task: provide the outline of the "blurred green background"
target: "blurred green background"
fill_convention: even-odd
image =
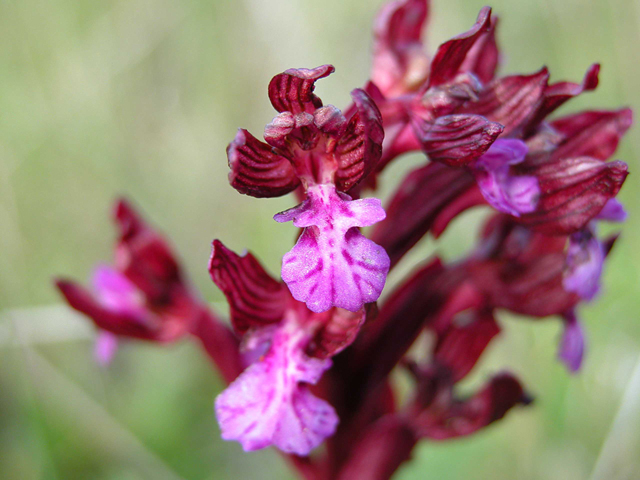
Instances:
[[[199,350],[188,342],[165,348],[139,343],[126,343],[107,370],[92,362],[93,328],[62,305],[50,282],[57,273],[85,280],[96,262],[110,262],[113,231],[108,212],[115,195],[126,194],[173,242],[201,294],[224,310],[221,293],[212,285],[205,270],[212,238],[219,237],[234,250],[252,249],[274,273],[296,234],[292,225],[276,225],[271,215],[292,205],[292,198],[258,200],[236,194],[227,183],[226,146],[240,125],[258,134],[274,114],[265,93],[270,77],[287,68],[334,64],[337,72],[317,85],[324,102],[346,107],[351,89],[364,84],[369,73],[372,19],[382,1],[208,0],[0,0],[0,478],[10,480],[51,479],[274,479],[293,478],[274,450],[243,455],[238,444],[222,442],[213,414],[213,397],[223,386]],[[517,373],[536,398],[534,406],[513,411],[504,420],[472,437],[444,443],[422,443],[413,460],[397,473],[396,479],[640,479],[640,269],[637,160],[640,147],[638,129],[631,130],[617,154],[632,170],[620,197],[631,214],[605,272],[605,295],[582,310],[590,346],[582,373],[571,377],[554,358],[560,327],[558,321],[535,322],[501,315],[504,333],[495,341],[465,387],[471,389],[491,373],[507,367]],[[500,17],[499,40],[504,54],[503,73],[530,72],[548,64],[554,79],[580,80],[590,62],[602,61],[601,87],[563,107],[563,113],[585,108],[640,106],[640,66],[638,59],[640,4],[635,0],[547,0],[519,1],[497,0],[491,5]],[[391,285],[434,250],[451,260],[469,249],[485,211],[474,211],[459,218],[440,242],[425,239],[390,278]],[[428,35],[430,48],[470,27],[485,0],[435,0]],[[423,160],[418,156],[397,161],[382,179],[385,196],[403,173]]]

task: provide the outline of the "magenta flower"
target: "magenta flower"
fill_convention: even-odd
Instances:
[[[227,380],[234,379],[239,370],[240,359],[237,353],[237,341],[201,301],[186,281],[178,261],[164,238],[145,223],[126,200],[118,200],[112,213],[119,231],[115,249],[115,267],[100,266],[95,269],[92,280],[92,289],[88,290],[72,281],[59,279],[56,285],[72,308],[88,316],[99,329],[94,352],[97,362],[103,365],[109,364],[118,347],[118,339],[124,338],[144,340],[163,344],[173,342],[189,334],[201,340]]]
[[[338,353],[353,341],[365,317],[364,311],[353,313],[336,308],[317,314],[294,299],[285,286],[271,277],[250,253],[238,256],[216,240],[209,266],[212,279],[226,295],[231,307],[231,320],[236,331],[244,336],[245,354],[249,366],[216,400],[216,412],[224,440],[237,440],[247,452],[273,445],[283,452],[306,456],[325,439],[334,433],[338,422],[337,414],[330,404],[310,393],[309,386],[317,383],[325,370],[331,367],[330,357]]]
[[[312,93],[315,81],[335,71],[331,65],[310,69],[292,69],[274,77],[268,86],[271,103],[280,113],[265,129],[265,144],[241,129],[227,150],[231,171],[229,176],[232,186],[242,193],[258,197],[280,196],[301,186],[306,198],[301,204],[274,217],[277,222],[293,221],[294,225],[304,229],[296,245],[283,259],[282,277],[296,299],[305,303],[314,312],[323,312],[334,306],[356,312],[366,303],[374,302],[381,293],[389,267],[389,258],[384,250],[360,234],[358,228],[371,225],[386,217],[378,199],[353,200],[346,193],[373,169],[380,158],[383,135],[380,114],[375,104],[363,90],[357,89],[351,93],[356,107],[348,119],[337,109],[330,105],[323,107],[320,99]]]
[[[173,341],[188,332],[193,322],[197,321],[200,310],[183,278],[177,262],[165,241],[145,224],[128,203],[121,199],[114,209],[114,217],[119,229],[119,236],[115,249],[115,267],[99,266],[94,272],[91,292],[70,281],[60,280],[56,284],[72,307],[92,318],[99,328],[115,335],[164,342]],[[105,362],[114,348],[112,340],[101,338],[97,357]]]

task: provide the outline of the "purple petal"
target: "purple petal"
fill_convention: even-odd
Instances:
[[[106,331],[100,331],[95,343],[94,350],[94,357],[96,361],[100,366],[105,367],[110,364],[118,348],[118,339],[116,335]]]
[[[308,197],[302,204],[274,217],[277,222],[293,221],[294,225],[305,229],[294,248],[283,257],[282,277],[295,299],[306,303],[309,309],[317,313],[325,311],[334,306],[357,312],[366,303],[376,301],[382,291],[389,268],[389,258],[384,249],[366,238],[355,228],[371,225],[385,218],[385,213],[378,199],[372,198],[352,201],[349,196],[337,193],[333,185],[322,184],[309,187]]]
[[[513,139],[496,140],[489,150],[471,165],[472,172],[484,197],[490,205],[500,211],[517,217],[524,213],[528,213],[535,210],[540,191],[537,179],[531,176],[515,176],[510,174],[510,165],[521,163],[527,154],[527,147],[522,141]]]
[[[307,357],[304,352],[310,336],[294,322],[288,321],[274,332],[270,350],[262,359],[250,366],[223,392],[216,398],[215,407],[224,440],[237,440],[247,452],[273,445],[284,452],[306,456],[326,438],[333,434],[339,420],[333,408],[327,402],[312,395],[304,383],[315,384],[331,365],[331,361]]]
[[[610,198],[607,202],[599,214],[594,219],[605,221],[616,222],[624,222],[627,217],[627,213],[625,210],[623,205],[615,198]]]
[[[558,354],[559,360],[563,362],[572,373],[576,372],[580,369],[583,359],[585,347],[585,336],[581,324],[573,311],[565,315],[564,322],[564,331],[560,342]]]
[[[582,298],[586,300],[592,300],[598,292],[600,287],[600,279],[602,272],[605,255],[602,245],[596,237],[588,230],[571,235],[569,245],[566,256],[566,265],[567,269],[563,281],[563,286],[565,290],[576,293]]]

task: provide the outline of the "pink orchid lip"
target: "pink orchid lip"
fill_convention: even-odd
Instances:
[[[267,335],[271,337],[269,350],[250,366],[224,391],[216,398],[215,407],[223,439],[239,441],[246,452],[274,445],[284,452],[306,456],[326,438],[334,433],[338,423],[338,418],[334,410],[327,402],[312,395],[306,384],[315,384],[331,365],[331,360],[308,357],[304,352],[311,338],[309,332],[297,322],[295,315],[291,312],[278,328],[268,328]]]
[[[293,249],[283,257],[282,277],[295,299],[306,303],[312,312],[323,312],[335,306],[354,312],[360,310],[364,304],[376,301],[383,289],[390,262],[385,250],[364,237],[356,228],[371,225],[386,217],[378,199],[362,199],[353,201],[345,194],[339,194],[332,183],[310,187],[307,192],[307,199],[297,207],[278,214],[273,218],[279,222],[293,221],[294,225],[305,229]]]

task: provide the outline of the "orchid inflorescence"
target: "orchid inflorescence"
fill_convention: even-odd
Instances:
[[[238,441],[246,451],[274,446],[286,454],[302,476],[311,479],[388,479],[422,438],[436,440],[469,435],[503,417],[513,406],[529,404],[532,399],[512,373],[500,372],[469,398],[458,395],[456,386],[473,368],[492,339],[501,332],[494,312],[502,309],[536,318],[558,316],[564,324],[558,355],[572,373],[580,369],[586,340],[576,310],[598,294],[603,264],[618,236],[601,240],[596,233],[598,221],[622,222],[627,214],[615,198],[627,175],[626,163],[608,160],[632,122],[630,110],[592,110],[553,119],[547,117],[566,101],[597,86],[599,65],[590,66],[582,83],[550,83],[547,68],[528,75],[495,76],[500,57],[496,40],[497,21],[486,6],[471,29],[442,44],[431,58],[424,49],[421,35],[429,14],[428,0],[394,0],[383,7],[374,24],[374,59],[370,82],[351,92],[353,103],[343,112],[314,95],[315,82],[335,72],[330,64],[311,69],[291,69],[273,77],[268,87],[269,100],[278,113],[265,128],[263,141],[241,128],[227,149],[230,185],[241,193],[260,198],[295,193],[301,203],[273,217],[278,222],[291,222],[302,230],[294,247],[283,255],[281,281],[271,276],[250,252],[239,255],[215,239],[208,269],[212,279],[228,299],[232,329],[194,292],[166,241],[146,224],[125,200],[118,201],[114,214],[119,229],[114,266],[96,268],[91,292],[68,280],[56,283],[70,305],[91,318],[100,331],[95,354],[101,363],[108,363],[122,337],[165,343],[187,336],[198,340],[229,385],[215,400],[215,411],[224,439]],[[429,233],[437,239],[459,213],[486,204],[496,212],[487,219],[476,247],[467,257],[449,265],[437,258],[427,261],[378,303],[388,273],[419,240]],[[376,189],[378,176],[388,164],[404,154],[420,151],[430,160],[404,177],[384,210],[379,199],[366,196]],[[410,399],[399,406],[388,378],[395,367],[405,368],[414,380]],[[420,361],[406,353],[424,331],[434,338]],[[369,239],[359,230],[372,225]]]

